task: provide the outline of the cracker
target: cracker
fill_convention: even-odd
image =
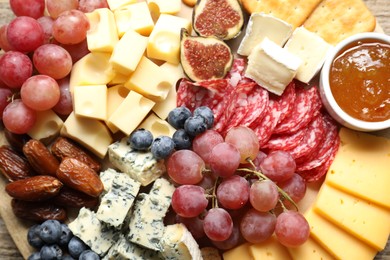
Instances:
[[[182,0],[182,2],[186,5],[190,7],[194,7],[197,1],[198,0]]]
[[[297,27],[302,25],[303,23],[322,0],[241,0],[243,6],[246,11],[251,14],[257,12],[261,12],[272,15],[278,18],[287,22],[293,26],[293,29]]]
[[[357,33],[374,31],[376,24],[376,20],[372,13],[368,9],[362,0],[323,0],[304,23],[304,27],[320,36],[329,43],[334,45],[346,38]]]

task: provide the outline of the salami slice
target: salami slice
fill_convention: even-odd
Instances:
[[[265,143],[267,143],[272,134],[275,127],[278,121],[280,116],[279,105],[275,100],[271,99],[269,101],[269,106],[268,104],[267,110],[264,116],[257,126],[253,129],[257,136],[259,140],[260,149]]]
[[[293,109],[296,96],[295,86],[295,82],[293,80],[286,88],[281,96],[272,95],[276,98],[276,99],[281,109],[281,114],[278,123],[279,123],[291,115]]]
[[[279,135],[272,135],[270,139],[263,147],[271,151],[274,150],[280,150],[287,151],[292,149],[296,147],[307,133],[307,129],[306,128],[302,129],[301,129],[295,133],[289,135],[285,134]]]
[[[192,82],[187,79],[184,78],[180,80],[177,91],[177,106],[185,106],[192,111],[201,104],[204,97],[204,96],[208,95],[208,90],[204,88],[197,86],[195,86]]]
[[[275,128],[274,133],[279,134],[284,133],[291,134],[296,132],[300,129],[306,127],[312,120],[314,115],[318,114],[318,109],[321,107],[317,104],[321,103],[320,97],[318,91],[316,87],[312,87],[309,89],[297,88],[296,93],[296,98],[290,115],[280,122]]]
[[[235,58],[233,61],[232,67],[225,77],[225,78],[229,80],[229,83],[233,86],[237,86],[238,82],[242,80],[244,73],[246,64],[245,59],[241,58]]]
[[[306,134],[297,146],[291,150],[286,151],[289,152],[295,160],[299,160],[301,157],[305,157],[310,155],[316,148],[319,144],[320,145],[325,135],[325,123],[323,119],[322,115],[319,115],[313,119],[309,124],[308,129]]]
[[[241,122],[240,124],[244,126],[248,126],[249,127],[257,118],[261,117],[261,114],[263,114],[269,104],[269,92],[263,88],[259,86],[256,86],[252,91],[249,96],[248,98],[248,102],[250,105],[248,106],[248,110],[245,117]]]

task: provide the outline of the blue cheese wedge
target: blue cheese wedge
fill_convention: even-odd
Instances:
[[[191,234],[188,230],[182,223],[178,224],[168,225],[165,230],[164,234],[161,240],[161,243],[163,247],[161,254],[165,259],[172,260],[198,260],[203,259],[201,252],[197,243]]]
[[[119,233],[114,230],[109,228],[99,221],[94,212],[86,208],[81,208],[79,212],[78,217],[68,224],[69,229],[95,252],[101,256],[105,255],[107,253],[111,246],[113,246],[118,239]]]
[[[164,233],[165,228],[164,223],[164,218],[167,212],[171,202],[172,195],[175,189],[173,185],[163,178],[159,178],[154,183],[149,194],[142,193],[138,195],[133,212],[130,218],[128,238],[130,242],[135,243],[143,247],[157,251],[161,251],[162,247],[160,241]]]
[[[140,182],[142,186],[146,186],[154,181],[166,172],[166,169],[163,160],[156,160],[153,156],[151,152],[144,152],[133,150],[127,143],[127,136],[120,141],[115,142],[108,147],[109,161],[116,167],[121,171],[127,174],[136,181]]]
[[[117,229],[121,227],[139,191],[140,187],[140,183],[134,180],[124,173],[120,173],[115,175],[110,188],[107,193],[102,196],[100,204],[96,214],[96,217],[101,221]]]

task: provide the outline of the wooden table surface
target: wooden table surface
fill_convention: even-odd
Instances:
[[[0,260],[16,260],[23,259],[18,250],[15,244],[11,238],[7,229],[0,215]],[[386,34],[390,34],[390,0],[364,0],[369,9],[373,12],[376,17],[379,24],[382,28]],[[9,0],[0,0],[0,26],[10,21],[12,17],[12,13],[9,8]],[[389,242],[386,249],[375,258],[377,259],[385,260],[390,260],[390,247]]]

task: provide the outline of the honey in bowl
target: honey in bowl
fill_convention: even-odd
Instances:
[[[329,73],[329,82],[331,91],[334,98],[342,110],[351,116],[357,119],[368,122],[380,122],[390,119],[390,44],[376,41],[365,40],[356,42],[348,46],[340,51],[332,63]]]

